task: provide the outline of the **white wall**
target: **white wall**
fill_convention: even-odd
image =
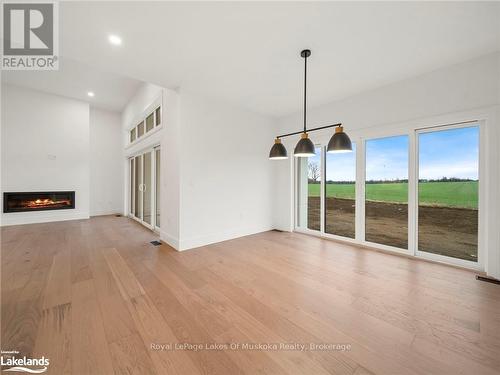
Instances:
[[[89,105],[79,101],[9,85],[2,85],[2,192],[15,191],[38,191],[71,190],[76,192],[76,206],[74,210],[43,211],[24,213],[2,213],[2,225],[85,218],[89,218]]]
[[[500,185],[499,176],[500,155],[498,151],[500,144],[500,126],[498,105],[500,104],[500,54],[496,53],[474,60],[442,69],[423,75],[315,108],[308,110],[308,125],[312,127],[331,123],[342,122],[347,133],[354,133],[368,135],[375,132],[408,129],[417,126],[430,126],[444,124],[451,119],[466,118],[470,116],[487,116],[487,127],[486,148],[482,151],[487,153],[486,177],[482,179],[487,185],[488,212],[484,238],[487,255],[486,269],[489,274],[500,278],[500,256],[498,227],[500,207]],[[275,177],[274,186],[274,226],[279,229],[290,231],[293,227],[293,212],[292,159],[285,161],[277,161],[273,163]],[[279,120],[279,133],[300,129],[302,113],[297,113]],[[290,138],[286,140],[287,149],[292,153],[294,143],[298,140]],[[312,137],[321,137],[321,134],[313,133]]]
[[[126,138],[130,129],[158,97],[162,96],[162,129],[130,146],[124,137],[124,159],[159,144],[161,148],[161,226],[160,233],[162,240],[179,250],[183,250],[258,232],[272,229],[271,164],[267,157],[270,139],[272,144],[272,133],[273,123],[265,117],[207,98],[184,92],[180,93],[149,84],[144,84],[122,113],[122,128]],[[126,178],[128,182],[128,166],[125,162]],[[128,183],[125,183],[125,191],[128,198]]]
[[[147,83],[143,83],[136,93],[127,104],[123,111],[121,116],[122,120],[123,134],[123,145],[127,146],[129,137],[128,130],[137,125],[144,113],[148,108],[151,105],[159,98],[161,98],[164,89],[162,87]]]
[[[76,207],[74,210],[43,211],[24,213],[10,213],[2,214],[2,225],[17,224],[87,218],[91,215],[119,213],[123,211],[123,156],[121,119],[118,113],[92,108],[86,103],[64,97],[10,85],[2,85],[2,191],[34,191],[75,190]]]
[[[179,94],[173,90],[164,89],[163,94],[163,105],[162,110],[163,122],[163,128],[161,136],[161,176],[160,180],[161,188],[161,232],[160,230],[161,239],[169,244],[176,249],[180,250],[180,199],[181,201],[180,170],[181,130],[179,111]]]
[[[270,119],[208,98],[181,92],[180,97],[181,162],[180,167],[181,178],[180,233],[180,249],[186,249],[272,229],[272,204],[271,193],[272,175],[271,164],[268,158],[269,147],[272,143],[273,123]]]
[[[93,108],[90,108],[90,210],[90,216],[123,213],[124,193],[123,153],[122,140],[122,130],[121,115],[116,112]]]

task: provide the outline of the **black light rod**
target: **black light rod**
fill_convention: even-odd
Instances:
[[[343,125],[340,123],[335,124],[327,125],[307,130],[308,133],[311,132],[320,130],[328,128],[340,126]],[[300,134],[305,132],[305,130],[303,131],[299,131],[291,133],[280,135],[275,138],[281,138],[294,135]]]
[[[306,102],[307,94],[307,60],[308,54],[306,53],[308,52],[304,53],[304,112],[303,117],[304,115],[304,121],[303,125],[304,133],[306,132],[306,128],[307,110],[307,100]]]

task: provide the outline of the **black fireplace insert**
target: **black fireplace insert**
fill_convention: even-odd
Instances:
[[[20,212],[25,212],[47,210],[74,209],[75,207],[75,191],[57,191],[53,192],[4,192],[3,199],[3,213]]]

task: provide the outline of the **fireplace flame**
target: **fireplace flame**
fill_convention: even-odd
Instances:
[[[72,203],[68,200],[57,200],[55,201],[51,199],[35,199],[37,200],[29,201],[27,203],[27,207],[33,208],[42,207],[46,207],[56,205],[69,205]]]

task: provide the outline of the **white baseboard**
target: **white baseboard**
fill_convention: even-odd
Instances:
[[[180,238],[179,251],[182,251],[192,249],[211,244],[229,240],[258,233],[269,231],[273,229],[272,224],[267,226],[259,226],[251,228],[241,228],[236,230],[232,230],[216,233],[209,235],[184,239]]]
[[[29,224],[42,223],[61,221],[74,220],[89,219],[89,212],[87,211],[83,212],[71,210],[59,210],[57,211],[46,211],[10,213],[6,213],[2,214],[2,218],[0,226],[5,226]]]
[[[90,214],[91,217],[95,216],[99,216],[114,215],[118,214],[122,215],[123,214],[123,210],[121,209],[118,209],[114,210],[104,210],[100,211],[92,212]]]
[[[176,250],[179,251],[179,239],[161,230],[160,231],[160,239]]]

